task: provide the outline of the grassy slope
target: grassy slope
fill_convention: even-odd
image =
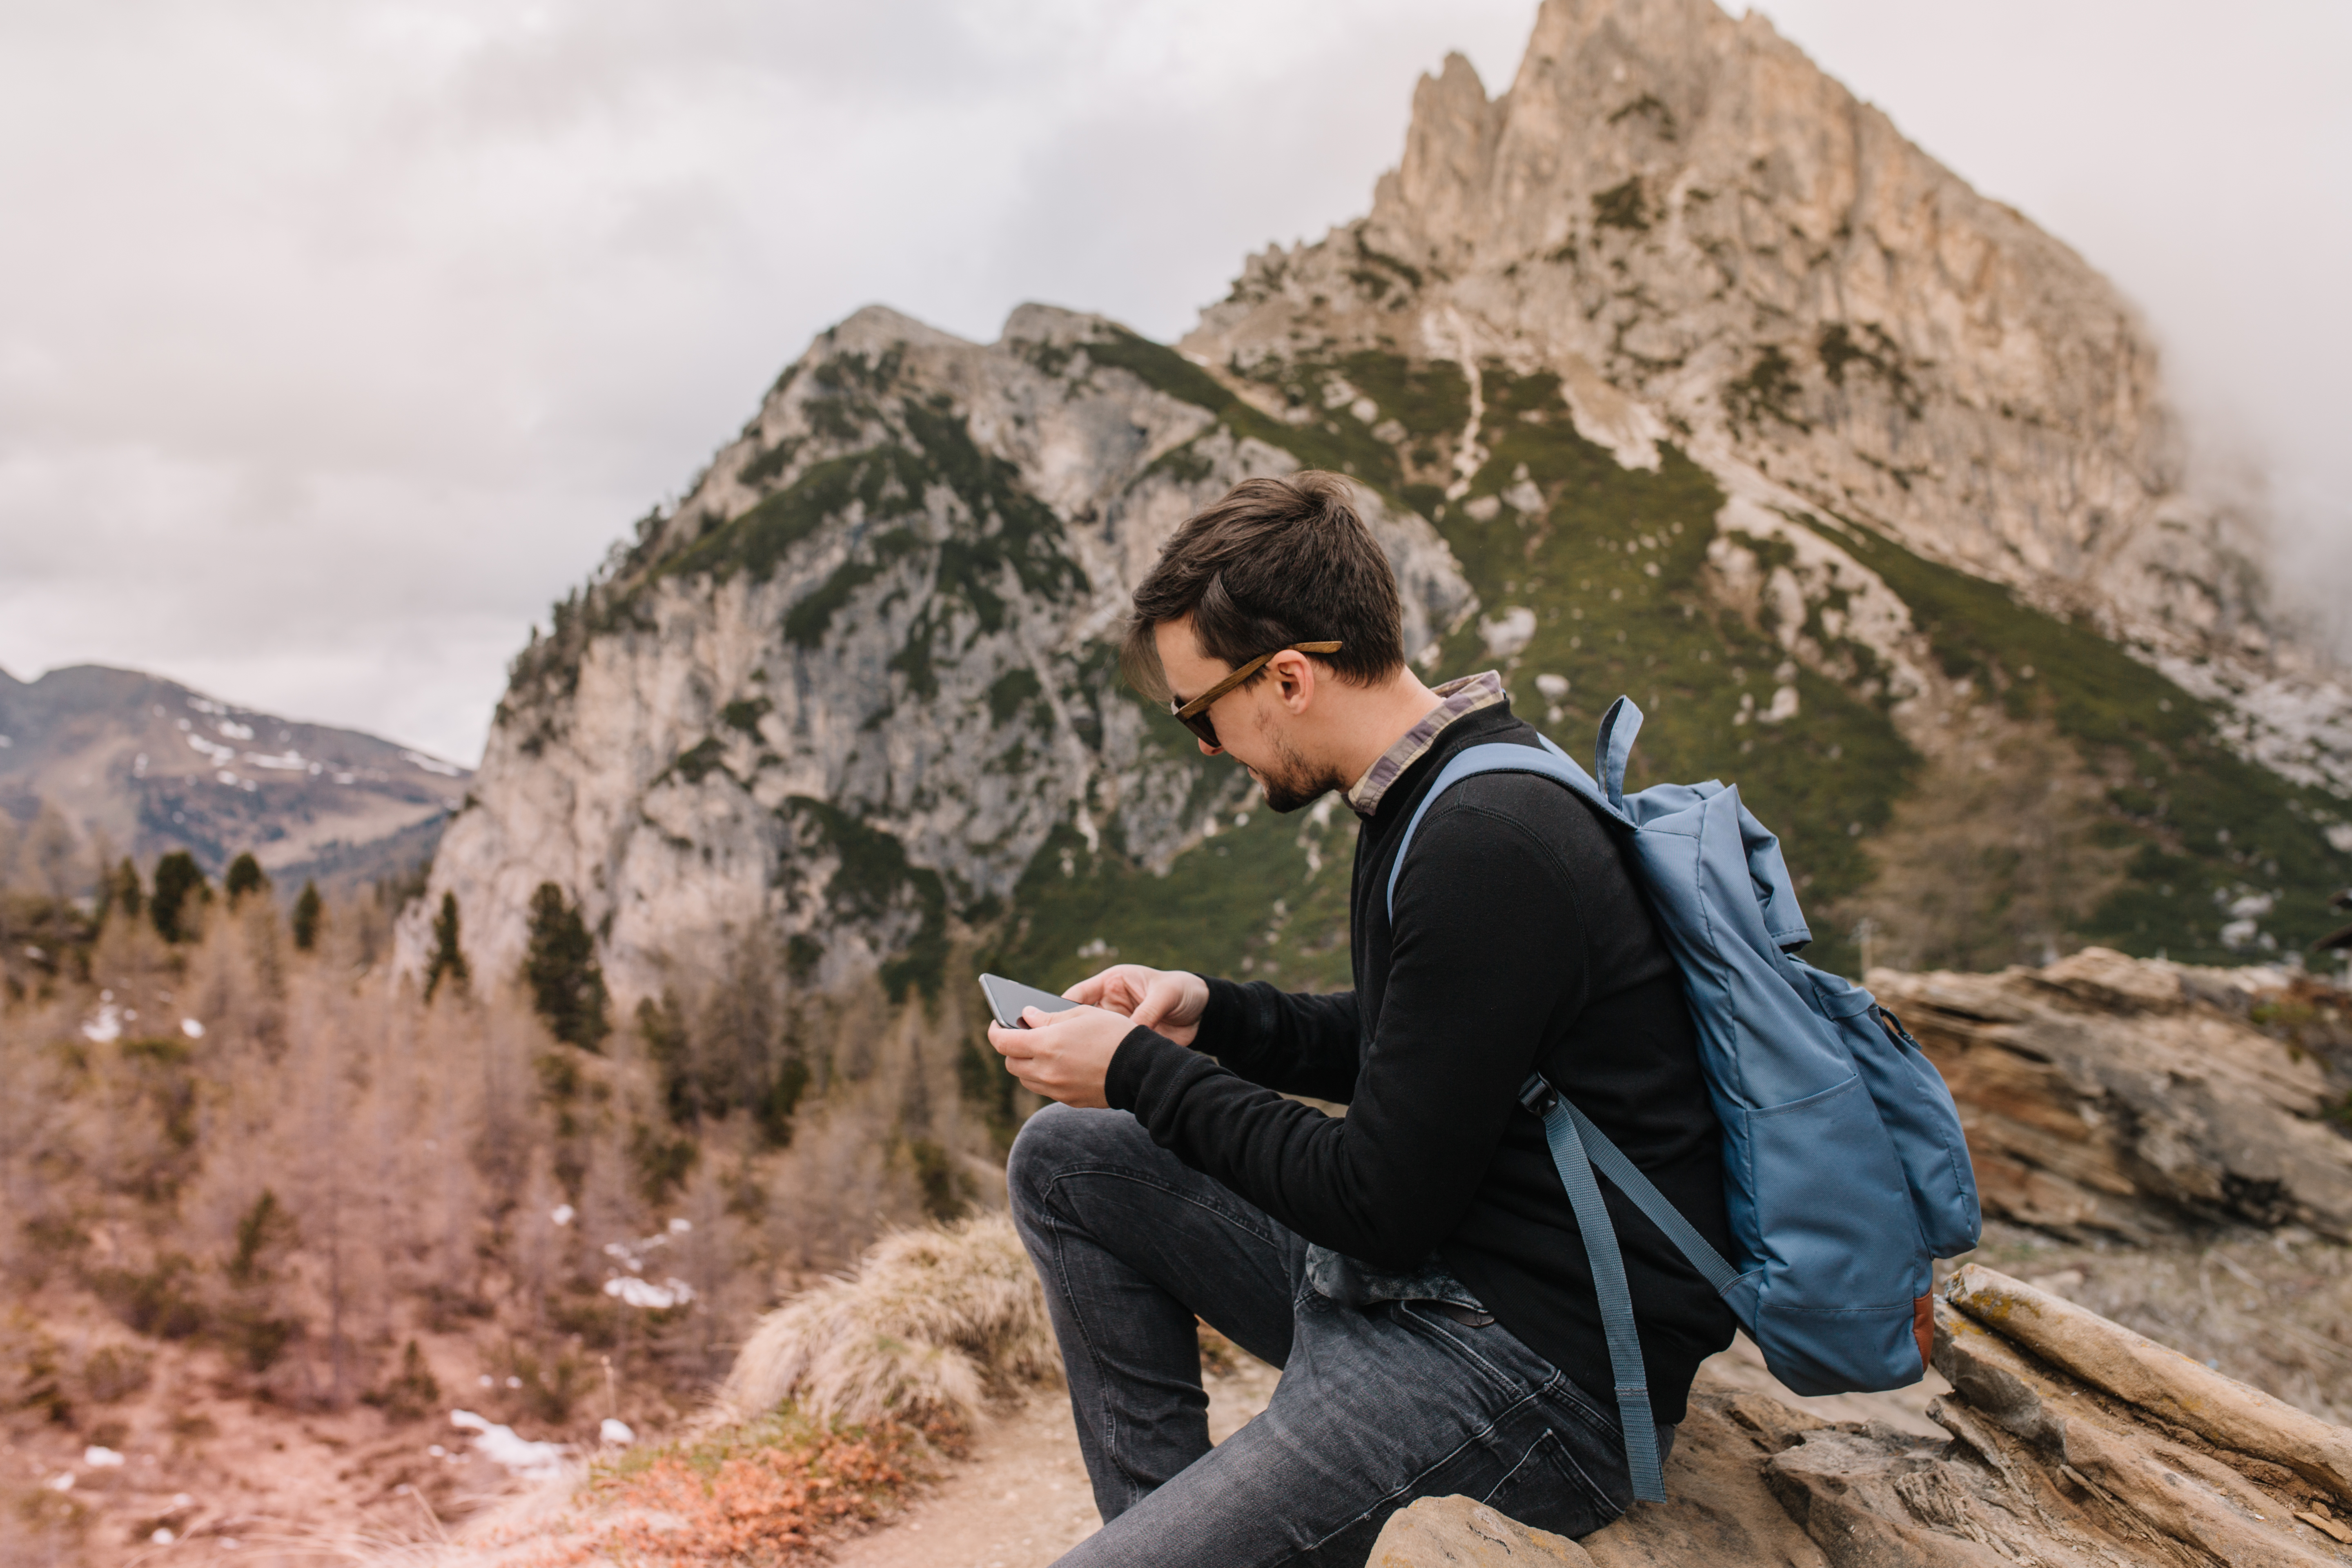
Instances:
[[[1814,961],[1850,971],[1859,961],[1838,909],[1874,874],[1870,847],[1920,763],[1875,698],[1799,670],[1800,717],[1776,728],[1732,723],[1743,693],[1769,703],[1782,653],[1769,638],[1708,605],[1698,580],[1722,495],[1711,478],[1670,445],[1656,473],[1628,469],[1575,432],[1555,378],[1483,369],[1485,462],[1464,500],[1448,507],[1438,486],[1469,406],[1457,370],[1376,354],[1274,364],[1253,374],[1309,422],[1271,420],[1172,351],[1129,336],[1087,352],[1216,413],[1225,426],[1361,479],[1434,521],[1493,618],[1515,605],[1536,612],[1537,628],[1508,676],[1519,710],[1580,757],[1608,701],[1629,692],[1647,714],[1628,787],[1664,779],[1725,778],[1778,834],[1815,918]],[[2005,589],[1929,563],[1864,530],[1847,528],[1838,540],[1906,599],[1948,670],[1976,673],[2016,717],[2046,717],[2103,772],[2135,780],[2112,791],[2098,835],[2132,851],[2125,881],[2073,935],[2135,952],[2216,963],[2245,960],[2219,945],[2220,900],[2258,889],[2278,898],[2263,927],[2297,947],[2326,929],[2325,893],[2352,879],[2352,858],[2329,847],[2319,824],[2342,815],[2342,805],[2234,758],[2213,739],[2213,715],[2185,692],[2104,638],[2016,604]],[[1319,988],[1347,984],[1345,869],[1354,837],[1344,810],[1322,826],[1273,817],[1262,805],[1156,876],[1065,834],[1045,847],[1017,890],[1014,919],[988,963],[1056,987],[1118,955]],[[1444,640],[1436,675],[1467,674],[1495,663],[1473,625]],[[1543,510],[1475,521],[1468,505],[1526,479],[1542,492]],[[1323,389],[1340,377],[1405,428],[1386,441]],[[1538,673],[1569,680],[1556,721],[1533,684]],[[1202,767],[1175,727],[1166,726],[1171,766]]]
[[[1379,353],[1269,363],[1250,373],[1288,417],[1274,418],[1171,349],[1121,331],[1083,353],[1217,416],[1218,426],[1348,474],[1434,521],[1493,618],[1517,605],[1535,613],[1534,635],[1506,669],[1520,712],[1580,756],[1607,702],[1629,692],[1647,714],[1628,787],[1667,778],[1730,780],[1782,840],[1815,919],[1817,963],[1854,967],[1840,905],[1874,875],[1870,847],[1920,764],[1876,698],[1800,670],[1800,717],[1779,727],[1733,723],[1744,696],[1768,705],[1783,656],[1771,639],[1709,603],[1700,579],[1722,494],[1709,476],[1669,445],[1656,472],[1628,469],[1576,433],[1556,379],[1482,368],[1484,463],[1463,499],[1443,499],[1470,399],[1458,368]],[[2213,715],[2171,683],[2095,635],[2016,605],[2005,590],[1927,562],[1867,531],[1846,527],[1840,541],[1909,604],[1948,670],[1974,674],[2019,717],[2050,720],[2115,786],[2097,832],[2129,855],[2127,879],[2074,934],[2135,951],[2221,963],[2220,903],[2256,889],[2278,896],[2265,927],[2297,946],[2326,925],[2323,892],[2352,878],[2352,858],[2330,848],[2320,828],[2342,805],[2236,760],[2212,739]],[[982,965],[1058,987],[1118,955],[1321,989],[1348,984],[1346,884],[1354,836],[1348,813],[1278,818],[1257,803],[1156,875],[1125,855],[1115,821],[1091,851],[1073,827],[1058,831],[1029,866],[1002,926],[979,906],[959,911],[995,932],[977,956]],[[845,613],[881,572],[926,482],[946,481],[989,526],[979,539],[950,541],[932,567],[934,587],[991,622],[992,571],[1009,563],[1030,589],[1059,595],[1074,586],[1049,516],[971,445],[947,408],[890,399],[893,366],[821,366],[842,426],[879,438],[872,449],[828,462],[656,570],[763,574],[826,517],[862,502],[869,542],[810,599]],[[1231,781],[1230,763],[1200,758],[1181,729],[1155,719],[1149,731],[1165,765],[1191,774],[1188,814],[1203,814]],[[940,889],[898,876],[926,908],[922,939],[893,973],[893,991],[940,981]],[[1074,669],[1073,712],[1131,700],[1099,649]],[[1495,664],[1475,624],[1444,640],[1434,675],[1465,675]],[[929,616],[898,665],[919,689],[945,649]],[[1532,484],[1540,504],[1474,517],[1487,496],[1528,501]],[[1538,674],[1569,682],[1557,704],[1537,695]],[[1178,471],[1203,460],[1182,447],[1160,460]],[[1002,706],[1025,710],[1033,693],[1006,689]],[[1360,394],[1378,405],[1370,423],[1350,410]]]
[[[1778,650],[1742,624],[1707,614],[1696,581],[1722,496],[1710,479],[1676,451],[1654,473],[1627,469],[1574,431],[1555,379],[1486,372],[1487,460],[1465,502],[1514,487],[1522,468],[1550,502],[1545,514],[1521,521],[1509,508],[1482,524],[1418,478],[1447,463],[1468,406],[1457,370],[1360,353],[1342,363],[1292,365],[1267,378],[1291,405],[1317,411],[1307,426],[1273,422],[1216,386],[1220,416],[1244,409],[1253,436],[1357,476],[1435,520],[1491,616],[1510,605],[1536,610],[1538,625],[1511,679],[1519,708],[1574,754],[1586,754],[1601,710],[1628,690],[1649,714],[1629,783],[1714,776],[1734,780],[1782,837],[1816,899],[1855,888],[1870,869],[1855,837],[1883,822],[1913,758],[1883,713],[1829,682],[1800,677],[1806,720],[1778,733],[1730,725],[1742,690],[1769,700]],[[1101,961],[1076,950],[1097,940],[1136,959],[1236,973],[1242,958],[1289,985],[1345,985],[1346,862],[1352,850],[1352,819],[1340,810],[1323,831],[1273,818],[1260,805],[1245,827],[1180,857],[1165,879],[1076,845],[1071,876],[1060,874],[1061,843],[1048,847],[1016,894],[1017,923],[995,961],[1042,984],[1065,984]],[[1119,363],[1178,396],[1210,379],[1171,351],[1155,365],[1139,339],[1122,344]],[[1344,406],[1325,410],[1320,388],[1340,376],[1406,426],[1401,441],[1385,443]],[[1435,672],[1445,678],[1492,667],[1475,625],[1446,639]],[[1537,672],[1565,676],[1570,689],[1553,722],[1533,687]],[[1302,837],[1317,842],[1324,866],[1311,878]]]
[[[2324,825],[2347,816],[2345,802],[2239,759],[2216,739],[2214,711],[2097,634],[2021,605],[2001,586],[1927,562],[1860,528],[1848,527],[1840,541],[1904,598],[1948,672],[1974,679],[2018,718],[2047,717],[2113,784],[2100,833],[2110,843],[2132,851],[2126,883],[2097,908],[2075,935],[2138,954],[2223,964],[2248,960],[2220,944],[2223,904],[2252,891],[2270,894],[2277,902],[2261,922],[2286,951],[2299,951],[2336,925],[2326,900],[2352,879],[2352,857],[2328,844]]]

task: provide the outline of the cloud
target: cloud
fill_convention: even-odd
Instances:
[[[0,14],[0,663],[20,676],[85,658],[154,668],[259,707],[366,728],[469,761],[525,631],[653,501],[678,491],[814,332],[874,300],[980,339],[1025,298],[1101,310],[1169,338],[1223,291],[1244,254],[1360,213],[1400,148],[1414,77],[1462,47],[1493,86],[1509,81],[1534,15],[1529,0],[940,1],[860,5],[518,0],[225,0],[208,6],[16,7]],[[2073,241],[2145,301],[2219,429],[2293,517],[2343,520],[2326,372],[2346,360],[2344,113],[2345,25],[2324,6],[2210,10],[1816,0],[1771,7],[1779,25],[1961,171]]]

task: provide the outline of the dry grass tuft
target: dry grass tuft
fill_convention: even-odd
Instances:
[[[1059,1359],[1034,1272],[1006,1216],[984,1214],[942,1229],[907,1231],[887,1237],[868,1250],[854,1273],[813,1289],[763,1318],[741,1350],[719,1397],[723,1413],[739,1420],[793,1402],[812,1418],[856,1424],[892,1421],[950,1429],[967,1429],[988,1396],[1060,1376]]]
[[[922,1433],[896,1422],[845,1430],[785,1411],[624,1463],[593,1481],[589,1491],[604,1526],[516,1560],[504,1568],[575,1568],[593,1562],[618,1561],[644,1568],[743,1568],[799,1563],[822,1554],[827,1544],[886,1517],[908,1484],[925,1479],[936,1450]]]

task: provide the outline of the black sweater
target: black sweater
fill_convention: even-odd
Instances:
[[[1680,983],[1611,828],[1560,784],[1528,774],[1483,774],[1450,788],[1422,822],[1396,890],[1394,928],[1384,905],[1399,838],[1446,759],[1471,743],[1537,743],[1532,729],[1498,706],[1464,716],[1392,784],[1360,832],[1350,901],[1354,991],[1313,996],[1215,979],[1193,1050],[1139,1027],[1122,1040],[1108,1073],[1108,1102],[1135,1114],[1158,1142],[1307,1238],[1381,1268],[1406,1269],[1436,1254],[1512,1332],[1614,1412],[1613,1383],[1585,1247],[1537,1119],[1517,1103],[1518,1085],[1538,1068],[1615,1142],[1719,1251],[1729,1253],[1717,1124],[1706,1093]],[[1680,1421],[1698,1362],[1730,1343],[1735,1319],[1664,1235],[1602,1177],[1629,1278],[1655,1417]],[[1348,1103],[1346,1117],[1333,1119],[1276,1090]]]

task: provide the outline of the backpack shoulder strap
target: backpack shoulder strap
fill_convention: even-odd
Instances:
[[[1540,1074],[1533,1074],[1520,1089],[1520,1102],[1542,1121],[1549,1151],[1585,1243],[1610,1358],[1633,1492],[1638,1500],[1660,1500],[1665,1495],[1635,1315],[1614,1229],[1594,1175],[1596,1167],[1659,1226],[1721,1296],[1736,1280],[1735,1271],[1591,1119],[1553,1089]]]
[[[1562,784],[1594,808],[1621,822],[1626,820],[1622,807],[1609,801],[1598,783],[1549,740],[1539,735],[1541,749],[1508,742],[1491,742],[1466,748],[1448,761],[1417,806],[1400,840],[1386,889],[1386,908],[1392,921],[1395,889],[1418,826],[1433,805],[1454,784],[1481,773],[1515,772],[1540,774]]]

